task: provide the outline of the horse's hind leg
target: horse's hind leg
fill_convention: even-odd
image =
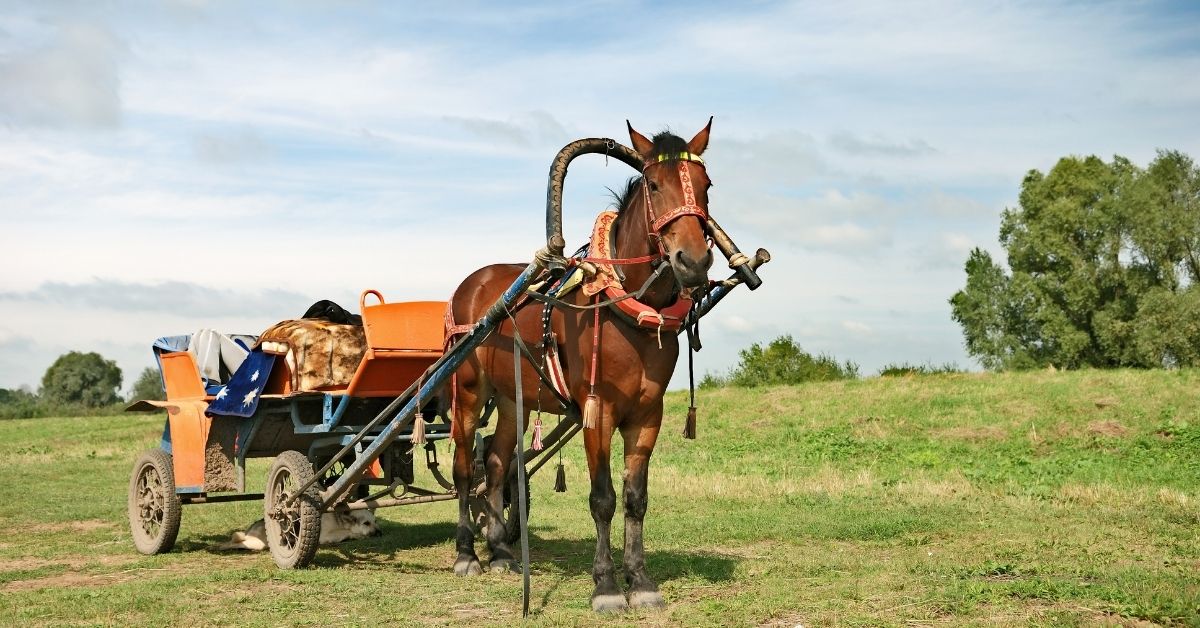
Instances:
[[[624,566],[629,589],[628,600],[631,607],[664,607],[665,603],[655,582],[646,574],[644,556],[643,525],[648,503],[648,466],[661,424],[661,408],[640,424],[622,426],[625,450],[624,510],[625,524]]]
[[[592,516],[596,526],[597,538],[593,569],[594,589],[591,599],[593,610],[599,612],[622,610],[627,607],[626,599],[617,585],[614,575],[614,565],[611,554],[610,529],[616,506],[616,498],[611,475],[610,461],[612,433],[611,422],[601,420],[596,429],[584,429],[585,447],[591,480],[591,489],[589,499]]]
[[[503,500],[507,477],[516,445],[515,421],[516,410],[514,401],[496,395],[497,424],[486,459],[488,523],[486,533],[490,554],[489,569],[493,572],[505,572],[515,570],[516,563],[513,551],[507,540],[508,532],[503,514]],[[525,418],[527,423],[529,412],[525,411]],[[513,504],[509,506],[515,511],[517,505]],[[515,501],[518,497],[514,494],[510,497]]]
[[[468,386],[463,386],[463,379],[473,379],[466,368],[459,372],[458,402],[452,432],[455,443],[453,467],[454,482],[459,504],[459,519],[456,534],[457,557],[454,566],[454,573],[459,576],[479,575],[483,572],[474,548],[474,532],[470,514],[469,502],[473,488],[474,462],[474,439],[484,400],[481,392],[491,393],[479,380],[470,381]]]

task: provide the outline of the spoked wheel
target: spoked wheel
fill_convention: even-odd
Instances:
[[[321,511],[317,484],[298,494],[299,488],[315,477],[312,465],[304,455],[297,451],[289,450],[276,457],[268,476],[267,488],[264,500],[264,519],[270,551],[273,559],[280,568],[289,569],[305,567],[315,555],[320,535]]]
[[[518,490],[519,484],[517,473],[512,473],[509,481],[504,488],[503,504],[504,508],[503,513],[506,532],[506,540],[510,545],[518,542],[520,538],[520,521],[518,504],[519,500]],[[526,481],[526,506],[525,513],[527,521],[531,504],[530,485],[527,476]],[[512,464],[516,464],[515,458]]]
[[[520,525],[517,506],[518,498],[517,490],[518,484],[517,474],[513,472],[503,490],[501,522],[505,529],[505,538],[507,543],[512,544],[519,540],[520,530]],[[468,501],[471,518],[481,534],[486,535],[487,526],[491,525],[485,498],[473,496]],[[473,486],[479,486],[484,480],[485,471],[477,470]],[[527,519],[531,506],[528,478],[526,485],[526,515]],[[516,464],[515,456],[509,467]]]
[[[142,452],[134,464],[129,487],[127,508],[131,531],[135,547],[140,553],[150,555],[166,552],[172,549],[179,533],[182,506],[175,489],[171,456],[159,448]]]
[[[353,458],[343,461],[338,461],[327,471],[322,476],[319,483],[323,489],[327,489],[334,485],[344,474]],[[370,495],[370,485],[363,483],[358,483],[349,494],[356,499],[363,499]],[[323,466],[329,460],[319,460],[319,466]]]

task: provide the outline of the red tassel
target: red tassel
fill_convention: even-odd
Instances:
[[[418,411],[414,416],[412,430],[411,442],[415,445],[426,445],[425,423],[422,412]]]
[[[543,449],[542,436],[542,427],[541,418],[539,417],[535,419],[533,437],[531,448],[534,451],[540,451]]]
[[[686,439],[696,439],[696,407],[693,406],[689,408],[683,432],[683,437]]]

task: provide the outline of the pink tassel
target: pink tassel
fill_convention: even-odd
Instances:
[[[531,447],[533,451],[540,451],[543,449],[542,436],[542,425],[540,417],[535,418],[533,438]]]
[[[414,416],[412,430],[411,442],[415,445],[422,445],[426,444],[425,423],[422,412],[418,411]]]

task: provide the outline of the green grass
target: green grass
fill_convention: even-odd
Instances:
[[[699,441],[679,438],[687,395],[668,396],[667,421],[653,464],[646,538],[649,571],[660,583],[669,608],[603,619],[616,625],[906,625],[915,623],[1075,625],[1200,622],[1200,371],[937,374],[773,388],[708,390],[700,394]],[[514,575],[456,579],[452,574],[455,505],[442,503],[379,511],[386,536],[320,549],[314,569],[280,572],[266,554],[215,553],[208,548],[262,515],[258,502],[187,506],[176,551],[152,558],[133,551],[124,520],[127,477],[136,452],[157,443],[161,417],[131,416],[0,421],[0,624],[267,625],[512,623],[520,616],[520,578]],[[566,460],[569,492],[552,493],[553,468],[533,479],[533,625],[596,624],[588,605],[594,539],[580,444],[573,443]],[[266,461],[257,461],[250,473],[261,484]],[[618,512],[613,547],[623,544]]]

